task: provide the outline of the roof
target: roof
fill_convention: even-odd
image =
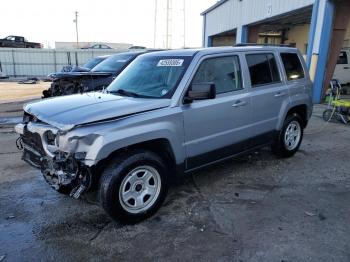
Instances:
[[[194,55],[199,51],[204,49],[175,49],[173,50],[168,50],[162,51],[150,52],[146,54],[142,55],[145,56],[161,56],[192,56]]]
[[[213,10],[224,3],[228,1],[229,0],[219,0],[219,1],[207,9],[200,14],[203,15],[204,15],[209,12]]]
[[[270,50],[268,51],[275,50],[291,50],[295,51],[297,49],[296,48],[288,46],[261,45],[250,45],[248,44],[243,46],[221,47],[214,47],[195,49],[185,49],[171,50],[155,52],[143,54],[142,56],[193,56],[197,54],[198,53],[202,55],[214,54],[218,54],[227,52],[231,52],[236,51],[234,52],[251,51],[258,51],[263,50],[261,51]]]

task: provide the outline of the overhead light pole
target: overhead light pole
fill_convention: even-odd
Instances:
[[[154,22],[154,49],[156,46],[156,39],[157,23],[157,4],[158,6],[157,0],[155,0],[155,7]]]
[[[185,12],[186,8],[186,0],[183,0],[183,48],[187,47],[186,46],[186,10]]]
[[[171,46],[171,41],[172,35],[171,31],[172,23],[172,0],[166,0],[166,49],[169,49]]]
[[[79,47],[79,43],[78,30],[78,11],[75,11],[75,19],[72,21],[75,23],[76,31],[76,42],[77,48]]]

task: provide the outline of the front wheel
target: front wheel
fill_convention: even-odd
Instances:
[[[144,150],[137,150],[124,154],[113,159],[102,174],[100,185],[100,197],[101,205],[110,216],[116,220],[123,223],[130,224],[138,222],[149,217],[159,209],[166,196],[168,184],[167,183],[167,170],[165,165],[159,156],[152,152]]]
[[[284,122],[283,126],[281,130],[276,138],[276,140],[272,146],[272,149],[275,154],[281,157],[290,157],[294,155],[298,150],[302,141],[303,135],[303,122],[299,115],[295,114],[287,116]]]

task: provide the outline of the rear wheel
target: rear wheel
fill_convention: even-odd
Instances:
[[[328,122],[332,120],[331,119],[333,116],[333,110],[331,109],[326,109],[323,113],[323,117],[324,121]]]
[[[329,122],[336,122],[341,121],[338,116],[338,112],[336,110],[332,109],[326,109],[323,113],[322,118],[323,116],[324,121]]]
[[[117,157],[112,160],[103,173],[101,178],[99,195],[102,206],[111,217],[123,223],[135,223],[147,218],[153,214],[158,210],[165,198],[167,191],[167,170],[165,165],[159,156],[152,152],[144,150],[136,150]]]
[[[282,128],[277,137],[275,142],[272,147],[273,152],[277,155],[281,157],[290,157],[294,155],[298,150],[300,146],[303,136],[303,122],[299,115],[295,114],[287,116],[285,120]]]

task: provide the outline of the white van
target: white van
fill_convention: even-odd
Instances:
[[[342,85],[346,84],[350,84],[350,49],[343,49],[340,53],[337,62],[336,67],[334,72],[333,79],[337,79]]]

